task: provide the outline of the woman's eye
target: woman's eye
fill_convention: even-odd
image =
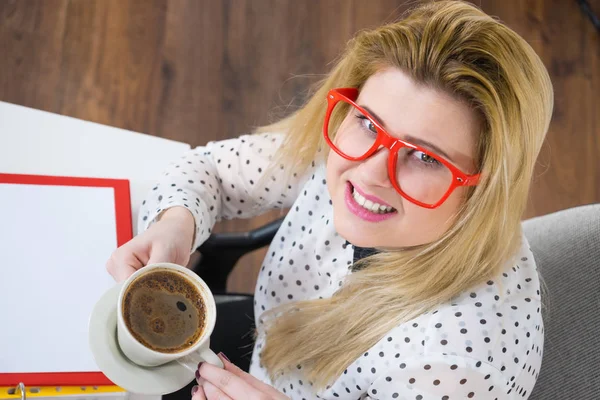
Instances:
[[[415,151],[414,154],[420,161],[430,164],[434,164],[439,163],[436,159],[430,156],[423,152],[419,151]]]
[[[365,128],[373,132],[373,133],[377,133],[376,127],[370,119],[366,117],[362,117],[362,123]]]

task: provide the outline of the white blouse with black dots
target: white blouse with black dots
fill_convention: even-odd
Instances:
[[[544,342],[539,279],[533,257],[525,237],[515,263],[509,265],[493,280],[467,291],[452,302],[392,329],[374,346],[353,362],[329,388],[315,394],[298,369],[273,383],[260,365],[259,354],[264,342],[264,330],[259,318],[263,312],[284,303],[330,296],[342,285],[352,263],[354,248],[335,232],[332,220],[332,205],[326,186],[324,165],[314,164],[307,173],[284,182],[285,167],[277,168],[261,187],[259,183],[282,140],[282,134],[259,134],[211,143],[194,149],[169,166],[144,202],[140,213],[139,232],[147,229],[161,211],[173,206],[184,206],[192,212],[196,221],[195,248],[207,239],[215,222],[221,219],[253,217],[273,208],[291,208],[271,245],[260,271],[255,292],[255,311],[258,335],[250,371],[252,375],[273,386],[293,399],[466,399],[507,399],[528,398],[540,371]]]

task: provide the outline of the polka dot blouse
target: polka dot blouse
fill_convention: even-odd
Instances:
[[[195,247],[207,239],[215,222],[224,219],[253,217],[273,208],[291,208],[271,244],[259,274],[255,292],[255,313],[258,333],[250,373],[294,399],[471,399],[521,399],[529,396],[539,374],[543,349],[543,323],[540,311],[540,285],[534,260],[525,237],[516,259],[495,278],[460,295],[451,302],[392,329],[374,346],[349,365],[342,375],[326,389],[315,392],[298,370],[272,383],[260,363],[259,354],[264,342],[264,328],[260,316],[265,311],[285,303],[332,296],[352,271],[353,262],[364,253],[337,234],[333,225],[332,205],[326,186],[324,165],[314,163],[303,176],[280,167],[266,177],[267,167],[282,141],[282,134],[259,134],[211,143],[192,150],[168,167],[144,202],[140,214],[140,232],[147,228],[163,210],[173,206],[184,206],[194,214],[196,223]]]

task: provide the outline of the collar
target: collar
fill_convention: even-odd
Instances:
[[[359,260],[367,257],[377,253],[380,251],[376,249],[369,247],[370,248],[359,247],[351,244],[350,242],[346,241],[346,244],[352,246],[354,250],[353,255],[353,264],[357,262]],[[351,265],[350,269],[355,272],[354,265]]]

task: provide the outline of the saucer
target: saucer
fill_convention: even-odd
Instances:
[[[155,367],[142,367],[132,362],[121,352],[117,340],[117,306],[118,298],[122,284],[118,284],[106,292],[95,305],[89,320],[89,344],[95,360],[98,367],[112,382],[131,393],[151,395],[161,395],[174,392],[184,387],[195,379],[195,372],[174,361]]]

